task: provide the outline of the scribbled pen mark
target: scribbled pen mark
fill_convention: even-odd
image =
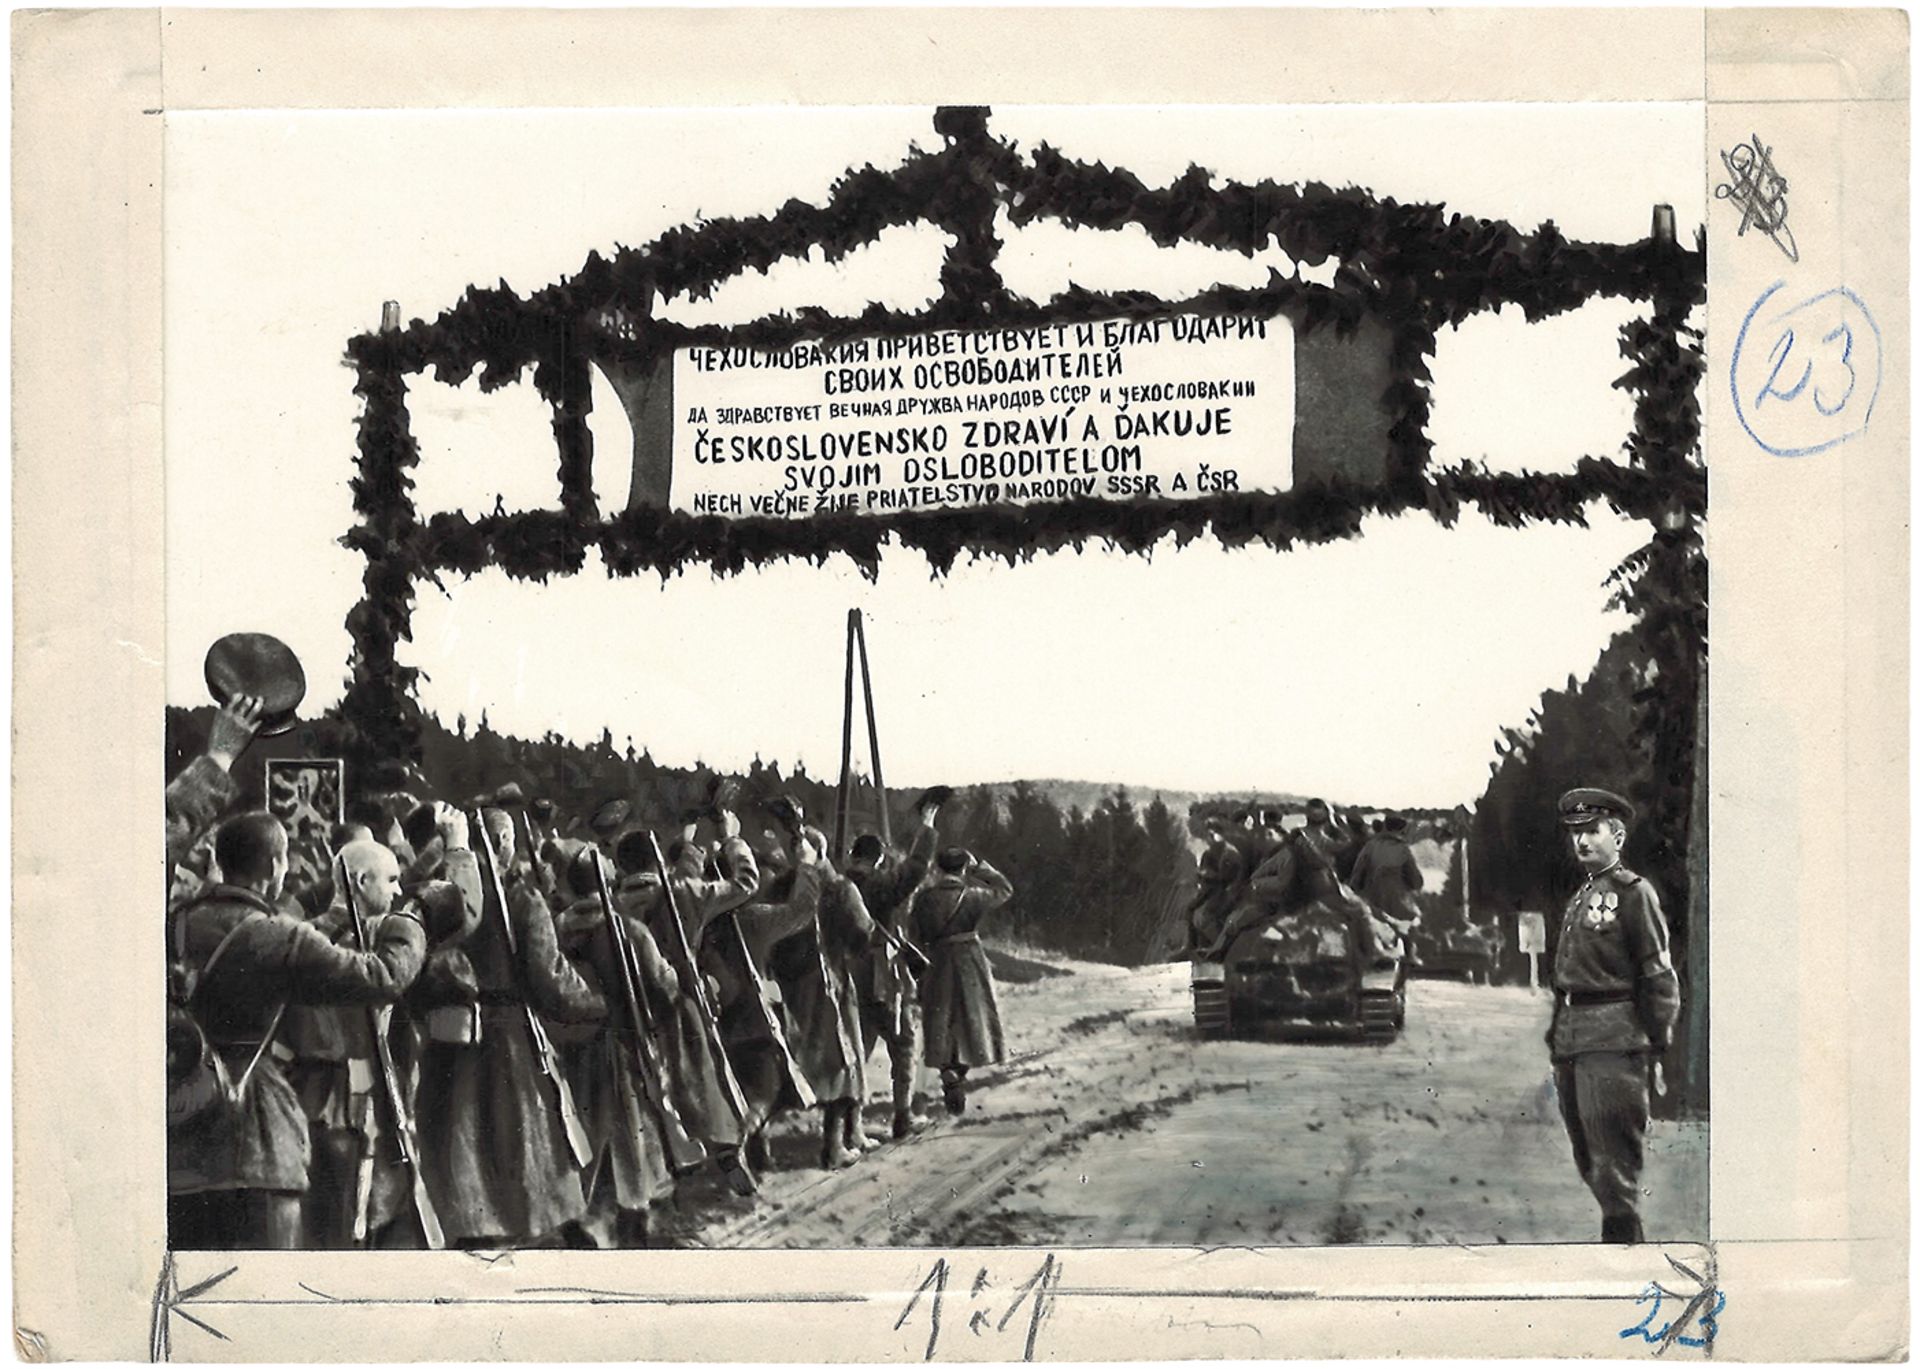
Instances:
[[[1743,212],[1738,234],[1744,236],[1750,227],[1757,228],[1775,242],[1790,261],[1798,262],[1797,246],[1787,222],[1788,210],[1786,195],[1788,183],[1772,163],[1772,151],[1755,134],[1751,143],[1742,143],[1720,154],[1729,181],[1715,187],[1715,198],[1727,200]]]
[[[1050,1252],[1036,1272],[1015,1290],[1011,1300],[1002,1310],[994,1298],[972,1311],[966,1326],[976,1336],[1005,1332],[1022,1309],[1026,1309],[1023,1362],[1033,1362],[1040,1328],[1051,1311],[1062,1268]],[[897,1331],[905,1327],[925,1297],[928,1336],[923,1358],[930,1363],[935,1357],[941,1335],[943,1306],[946,1301],[950,1267],[946,1259],[940,1257],[914,1293],[893,1328]],[[994,1291],[986,1269],[981,1267],[972,1282],[970,1301],[980,1301],[983,1294]]]
[[[1719,1288],[1711,1262],[1705,1276],[1667,1255],[1667,1260],[1674,1270],[1692,1280],[1696,1290],[1692,1293],[1667,1289],[1657,1281],[1648,1284],[1635,1301],[1636,1306],[1648,1304],[1647,1311],[1636,1324],[1618,1331],[1622,1340],[1638,1339],[1655,1347],[1654,1354],[1660,1357],[1675,1344],[1704,1351],[1710,1356],[1718,1331],[1718,1319],[1726,1307],[1726,1295]],[[1685,1301],[1677,1315],[1660,1322],[1661,1311],[1670,1304],[1680,1304]]]
[[[215,1287],[237,1271],[237,1266],[230,1267],[185,1289],[180,1288],[173,1253],[169,1250],[165,1256],[153,1299],[153,1318],[149,1359],[157,1364],[171,1359],[171,1316],[177,1316],[222,1341],[229,1339],[225,1334],[185,1310],[183,1306]]]
[[[1882,381],[1882,339],[1877,324],[1861,298],[1845,286],[1827,290],[1788,305],[1780,294],[1786,283],[1778,280],[1757,298],[1742,324],[1733,352],[1730,379],[1737,416],[1754,441],[1772,455],[1794,457],[1822,452],[1866,430]]]

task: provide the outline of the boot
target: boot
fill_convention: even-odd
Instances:
[[[964,1113],[966,1105],[964,1077],[951,1069],[941,1073],[944,1103],[949,1114],[957,1116]]]
[[[1600,1239],[1602,1243],[1621,1244],[1637,1244],[1645,1242],[1640,1217],[1634,1213],[1603,1216]]]
[[[614,1223],[615,1248],[628,1249],[642,1249],[650,1246],[650,1214],[646,1209],[634,1210],[622,1209],[616,1212]]]
[[[767,1173],[773,1169],[770,1141],[764,1126],[750,1133],[743,1148],[742,1159],[756,1173]]]
[[[757,1182],[739,1147],[718,1147],[714,1152],[715,1163],[731,1192],[742,1197],[753,1197],[758,1191]]]
[[[846,1124],[839,1110],[848,1105],[844,1103],[828,1103],[825,1108],[823,1132],[822,1168],[833,1170],[846,1168],[857,1162],[859,1155],[858,1151],[848,1149],[846,1142]]]
[[[879,1140],[867,1134],[864,1127],[860,1104],[856,1101],[846,1104],[846,1118],[844,1127],[845,1145],[849,1150],[859,1153],[865,1153],[878,1148],[882,1144]]]
[[[893,1114],[892,1123],[892,1135],[895,1140],[903,1140],[912,1135],[927,1128],[931,1123],[925,1116],[916,1114],[909,1109],[896,1109]]]

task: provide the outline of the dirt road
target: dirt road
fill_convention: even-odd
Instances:
[[[1592,1240],[1598,1214],[1575,1174],[1554,1103],[1542,1042],[1548,1000],[1520,989],[1415,981],[1404,1034],[1391,1046],[1196,1040],[1191,1027],[1184,965],[1130,970],[1074,964],[1073,973],[1001,989],[1011,1057],[1004,1066],[979,1072],[970,1111],[833,1174],[811,1167],[818,1143],[799,1117],[775,1141],[782,1170],[768,1175],[756,1206],[693,1184],[682,1197],[678,1241],[721,1247],[811,1247],[867,1245],[1481,1243]],[[1705,1236],[1706,1142],[1704,1125],[1656,1123],[1650,1146],[1644,1213],[1650,1239]],[[883,1087],[886,1062],[876,1050],[873,1077]]]

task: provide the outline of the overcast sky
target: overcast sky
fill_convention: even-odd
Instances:
[[[891,552],[875,585],[846,563],[791,564],[720,581],[698,567],[662,586],[656,577],[520,585],[496,573],[422,588],[409,660],[427,673],[422,702],[445,718],[482,711],[508,731],[631,736],[665,762],[803,759],[817,774],[837,767],[844,616],[849,605],[867,610],[888,780],[902,784],[1049,776],[1193,789],[1284,788],[1408,803],[1456,803],[1480,792],[1499,727],[1518,723],[1540,691],[1586,671],[1621,620],[1604,612],[1601,579],[1646,533],[1597,509],[1593,529],[1496,530],[1471,513],[1450,530],[1419,514],[1371,521],[1363,540],[1285,553],[1164,544],[1150,560],[1089,549],[1023,564],[964,563],[939,583],[916,554]],[[201,657],[214,636],[244,627],[283,636],[308,665],[310,712],[337,699],[362,561],[334,543],[353,521],[348,491],[357,410],[343,344],[397,297],[408,316],[434,316],[472,282],[538,289],[601,252],[701,216],[766,212],[794,195],[816,200],[848,164],[887,166],[933,137],[927,110],[169,114],[167,120],[168,699],[202,703]],[[1644,236],[1654,202],[1674,203],[1686,239],[1702,219],[1701,119],[1698,106],[996,110],[995,131],[1166,181],[1196,161],[1227,177],[1345,182],[1530,226],[1550,216],[1571,236],[1625,242]],[[1605,302],[1530,328],[1511,310],[1442,335],[1434,370],[1436,456],[1547,470],[1618,451],[1630,421],[1616,337],[1632,306]],[[419,377],[412,386],[421,509],[555,506],[549,413],[527,383],[489,397]],[[1010,236],[1002,264],[1011,288],[1045,295],[1067,281],[1191,291],[1217,279],[1255,284],[1285,258],[1152,249],[1143,236],[1034,228]],[[937,290],[938,234],[903,228],[841,266],[799,261],[726,286],[709,302],[668,301],[671,316],[736,322],[803,301],[852,310],[874,297],[910,308]],[[631,438],[612,391],[596,378],[597,482],[605,508],[624,504]]]

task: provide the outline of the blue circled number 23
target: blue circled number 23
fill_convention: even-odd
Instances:
[[[1733,349],[1729,373],[1736,417],[1761,449],[1779,457],[1801,457],[1825,451],[1866,431],[1884,378],[1884,342],[1877,323],[1859,295],[1843,286],[1824,290],[1782,307],[1786,281],[1777,281],[1757,297],[1743,321]]]
[[[1799,397],[1812,380],[1817,357],[1805,357],[1797,379],[1786,389],[1779,388],[1782,377],[1792,359],[1798,339],[1796,331],[1789,327],[1781,332],[1769,352],[1772,368],[1765,382],[1755,397],[1754,406],[1756,410],[1770,397],[1789,403]],[[1844,409],[1854,390],[1858,377],[1852,362],[1854,335],[1849,323],[1842,321],[1820,339],[1820,346],[1830,348],[1837,340],[1841,345],[1838,363],[1846,372],[1846,386],[1837,398],[1829,399],[1822,384],[1815,382],[1810,398],[1816,409],[1824,416],[1831,417]]]

